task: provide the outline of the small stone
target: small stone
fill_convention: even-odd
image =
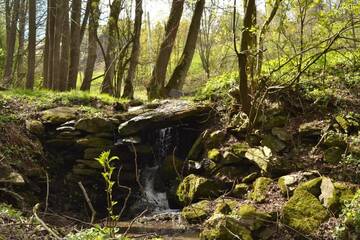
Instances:
[[[44,134],[45,130],[44,126],[41,121],[35,120],[26,120],[25,125],[27,130],[31,133],[36,135],[37,136],[42,136]]]
[[[244,183],[239,183],[241,184],[236,184],[234,188],[231,193],[234,197],[241,198],[242,198],[247,194],[249,187],[248,185]]]

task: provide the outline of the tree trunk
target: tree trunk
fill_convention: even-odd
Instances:
[[[71,19],[71,23],[70,46],[70,61],[68,79],[67,88],[68,90],[75,89],[76,89],[77,78],[79,65],[80,55],[80,44],[81,46],[80,38],[80,34],[81,26],[80,28],[81,14],[81,0],[72,0]]]
[[[46,86],[49,90],[50,89],[52,88],[54,79],[53,79],[54,53],[54,41],[55,25],[56,5],[56,0],[49,0],[49,4],[48,11],[49,11],[48,22],[49,27],[48,28],[48,43],[49,41],[48,48],[48,55],[47,74],[47,79]]]
[[[69,18],[69,0],[62,0],[63,2],[63,10],[64,12],[63,17],[62,32],[62,36],[61,43],[62,41],[61,50],[61,54],[60,65],[62,69],[61,68],[59,83],[59,90],[64,92],[67,88],[68,78],[69,66],[70,44],[70,39]]]
[[[20,13],[19,20],[18,41],[18,47],[16,65],[17,77],[16,81],[14,85],[18,87],[18,86],[22,85],[24,77],[26,76],[26,73],[24,67],[24,53],[25,55],[24,47],[25,27],[26,23],[27,7],[27,1],[25,0],[21,0],[20,8],[19,13]]]
[[[97,31],[99,23],[100,12],[99,7],[99,1],[101,0],[91,0],[90,7],[89,27],[88,32],[88,43],[87,60],[84,79],[82,84],[81,86],[81,90],[85,91],[89,91],[90,89],[94,68],[97,56]]]
[[[119,15],[121,10],[122,0],[114,0],[110,7],[110,14],[108,22],[108,27],[107,31],[108,35],[108,41],[106,55],[105,60],[105,64],[104,79],[102,83],[101,89],[101,93],[105,93],[113,95],[113,80],[115,72],[115,55],[117,34],[118,27],[117,27]]]
[[[63,24],[64,8],[65,5],[63,0],[57,0],[56,3],[56,8],[55,25],[54,40],[53,67],[53,80],[52,89],[56,90],[60,90],[61,80],[61,73],[62,69],[63,68],[59,67],[61,63],[60,58],[61,60],[61,46],[62,28]]]
[[[20,0],[14,0],[12,9],[7,6],[6,10],[8,10],[7,14],[6,15],[10,14],[7,20],[11,19],[9,23],[5,24],[7,25],[7,38],[6,36],[7,42],[6,56],[5,65],[3,78],[4,86],[8,88],[11,84],[13,80],[13,68],[14,56],[16,37],[19,12],[20,4]]]
[[[194,12],[189,29],[187,38],[183,52],[179,62],[174,71],[166,87],[168,94],[172,89],[177,90],[182,90],[185,80],[187,74],[191,64],[196,47],[197,40],[200,28],[202,15],[205,5],[205,0],[198,0],[196,3]]]
[[[28,9],[29,15],[29,28],[28,49],[28,66],[26,82],[26,88],[29,89],[33,89],[34,85],[35,64],[36,58],[36,1],[29,0],[29,11]]]
[[[147,89],[148,97],[150,99],[158,98],[162,96],[165,82],[166,74],[167,67],[169,62],[171,53],[173,48],[177,33],[183,11],[184,4],[184,0],[173,0],[169,17],[166,27],[165,32],[165,36],[163,41],[160,47],[160,50],[153,70],[151,79]]]
[[[142,5],[142,0],[136,0],[136,8],[135,13],[134,30],[133,43],[128,73],[124,83],[124,88],[123,97],[126,98],[133,99],[134,95],[133,83],[135,76],[136,73],[136,69],[138,62],[140,50],[140,38],[141,34],[142,16],[143,12]]]

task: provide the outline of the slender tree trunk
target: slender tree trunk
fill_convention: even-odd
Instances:
[[[123,97],[126,98],[133,99],[134,95],[133,83],[135,76],[136,73],[136,69],[138,62],[140,50],[140,38],[141,34],[142,16],[143,12],[142,5],[142,0],[136,0],[136,8],[135,13],[134,30],[133,43],[128,73],[124,83],[124,88]]]
[[[97,56],[97,31],[99,23],[100,12],[99,7],[99,0],[91,0],[90,7],[89,27],[88,32],[88,43],[87,60],[84,79],[82,84],[81,86],[81,90],[85,91],[89,91],[90,89],[94,68]]]
[[[49,52],[49,19],[50,15],[49,10],[49,0],[47,0],[47,16],[46,21],[45,38],[45,42],[43,50],[43,67],[42,78],[43,78],[42,82],[42,86],[43,88],[47,88],[48,82],[48,70]]]
[[[4,71],[3,80],[5,87],[9,87],[12,83],[13,79],[13,69],[14,57],[15,47],[16,37],[17,25],[18,21],[20,4],[20,0],[13,0],[13,6],[10,14],[10,12],[6,13],[11,15],[11,16],[7,17],[11,19],[9,24],[7,24],[7,46],[6,53],[5,66]],[[12,8],[7,8],[8,11]]]
[[[171,52],[172,52],[176,37],[181,18],[183,11],[184,4],[184,0],[173,0],[169,17],[165,30],[165,36],[163,41],[160,47],[160,50],[153,70],[151,79],[147,89],[148,98],[151,99],[162,97],[165,83],[166,73],[167,67],[169,63]]]
[[[24,86],[28,89],[33,89],[34,85],[35,64],[36,58],[36,1],[29,0],[29,11],[28,9],[29,15],[29,28],[28,49],[28,69],[26,81],[26,86]]]
[[[67,88],[68,78],[69,66],[70,44],[70,38],[69,17],[69,0],[62,0],[63,2],[63,12],[64,10],[63,18],[63,22],[62,26],[61,53],[60,66],[62,66],[61,72],[60,73],[59,86],[59,90],[64,92]]]
[[[90,13],[91,5],[92,0],[87,0],[86,8],[85,11],[81,26],[80,33],[80,44],[82,41],[85,33],[86,27],[87,26]],[[81,9],[80,11],[80,16],[81,14]]]
[[[57,0],[56,3],[56,8],[55,25],[54,40],[53,67],[53,80],[52,89],[56,90],[60,90],[61,80],[62,82],[61,75],[62,67],[58,67],[61,66],[61,46],[62,28],[63,24],[64,8],[65,5],[63,0]]]
[[[25,0],[21,0],[20,8],[19,13],[20,13],[19,20],[18,41],[18,47],[16,65],[17,78],[15,84],[17,87],[21,85],[22,85],[24,77],[26,76],[26,73],[24,67],[24,53],[25,55],[24,47],[25,27],[26,23],[27,7],[27,1]]]
[[[107,31],[108,35],[108,41],[106,54],[105,61],[104,79],[101,87],[101,92],[113,95],[113,80],[115,72],[116,61],[115,56],[117,33],[118,27],[117,27],[119,15],[121,10],[122,0],[114,0],[111,5],[110,10],[110,14],[108,22],[108,27]]]
[[[71,19],[71,23],[70,46],[70,61],[68,79],[67,90],[76,89],[77,78],[79,65],[80,55],[80,44],[81,46],[80,37],[80,32],[81,28],[80,24],[81,18],[81,0],[72,0]]]
[[[183,52],[179,62],[174,71],[166,87],[168,93],[173,89],[178,90],[182,90],[185,80],[187,74],[191,64],[196,47],[197,40],[200,28],[202,15],[204,10],[205,4],[205,0],[198,0],[196,3],[195,8],[189,29],[187,38]]]
[[[49,25],[48,30],[48,43],[49,41],[48,48],[48,55],[47,74],[47,88],[50,89],[52,88],[54,80],[53,78],[54,54],[54,41],[55,25],[56,5],[56,0],[49,0],[49,7],[48,12],[49,10],[48,25]]]

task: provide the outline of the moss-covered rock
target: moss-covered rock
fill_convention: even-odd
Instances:
[[[324,161],[328,163],[335,164],[339,163],[342,159],[342,155],[344,152],[344,150],[343,150],[339,147],[334,146],[329,148],[324,151]]]
[[[246,153],[245,152],[245,157],[259,167],[263,172],[267,172],[269,167],[269,164],[272,158],[272,154],[271,149],[265,146],[266,147],[262,147],[252,148],[248,149]]]
[[[205,240],[234,240],[234,235],[238,237],[243,240],[253,240],[251,233],[251,231],[242,225],[240,223],[235,217],[223,215],[224,214],[215,214],[205,222],[203,231],[200,234],[200,239]]]
[[[252,200],[259,203],[265,201],[267,197],[267,193],[269,189],[270,184],[273,182],[272,179],[264,177],[257,178],[253,185],[253,190],[250,194],[250,196],[251,200]]]
[[[226,189],[226,185],[223,183],[215,180],[209,179],[191,174],[184,178],[182,182],[179,185],[177,191],[177,195],[180,202],[186,205],[193,203],[201,199],[214,198],[220,196]]]
[[[291,140],[292,139],[292,135],[287,131],[283,128],[275,127],[271,130],[271,133],[279,139],[285,142],[287,142]]]
[[[301,172],[290,173],[292,174],[281,176],[278,180],[278,185],[282,194],[285,196],[291,196],[294,190],[295,190],[299,183],[315,176],[319,174],[318,173],[314,171],[309,171],[303,172],[299,171]]]
[[[41,136],[43,135],[45,130],[44,126],[41,121],[35,120],[26,120],[25,125],[27,130],[31,133],[36,135],[37,136]]]
[[[286,148],[286,144],[282,141],[280,140],[276,137],[272,135],[265,135],[262,140],[261,143],[262,145],[267,147],[271,149],[274,152],[280,152]]]
[[[74,119],[75,119],[77,115],[77,111],[76,108],[68,107],[59,107],[51,109],[50,109],[43,111],[40,113],[40,117],[42,122],[54,125],[58,125]]]
[[[336,189],[336,194],[338,198],[339,203],[341,208],[345,206],[345,204],[350,202],[353,198],[357,190],[357,187],[353,185],[347,184],[349,183],[339,182],[335,182],[334,185],[335,191]]]
[[[115,119],[107,119],[99,117],[94,117],[90,118],[83,118],[76,122],[75,124],[75,128],[89,133],[99,133],[110,132],[114,132],[118,123],[119,122]]]
[[[322,134],[322,130],[330,123],[326,121],[316,120],[315,121],[304,123],[300,125],[298,131],[301,136],[305,138],[314,140],[318,140]]]
[[[191,224],[200,223],[206,220],[211,214],[210,201],[206,200],[204,200],[197,203],[189,205],[189,206],[183,208],[182,212],[181,210],[181,215],[187,222]]]
[[[234,197],[240,198],[244,197],[247,193],[249,189],[249,186],[248,185],[244,183],[239,183],[241,184],[236,184],[234,188],[231,193]]]
[[[346,138],[347,138],[345,134],[338,133],[331,131],[329,132],[328,132],[324,138],[323,145],[327,147],[337,147],[341,149],[345,149],[347,147],[347,143]]]
[[[324,207],[333,211],[337,211],[338,199],[334,185],[331,180],[331,179],[327,177],[323,177],[322,180],[320,188],[321,188],[321,193],[319,197],[320,200]]]
[[[86,136],[88,137],[81,138],[76,141],[77,144],[83,147],[88,148],[103,148],[107,146],[112,146],[114,142],[108,139],[91,136]]]
[[[318,229],[321,223],[327,220],[328,216],[328,213],[326,209],[314,195],[309,192],[305,190],[299,190],[294,192],[294,194],[285,205],[283,209],[282,216],[282,222],[292,228],[303,233],[308,234],[313,232]]]
[[[258,230],[259,229],[265,225],[271,219],[271,215],[267,213],[258,210],[255,206],[249,204],[246,204],[239,206],[232,211],[231,215],[236,217],[240,219],[241,224],[245,226],[252,231]]]
[[[215,161],[217,161],[221,155],[221,153],[219,149],[215,148],[214,148],[210,150],[209,150],[207,154],[208,159]]]
[[[322,177],[318,177],[303,183],[298,186],[295,190],[295,192],[299,191],[303,191],[304,190],[309,192],[315,196],[318,197],[321,193],[321,188]]]
[[[253,172],[243,178],[242,181],[244,183],[250,183],[254,181],[259,175],[259,173],[257,172]]]

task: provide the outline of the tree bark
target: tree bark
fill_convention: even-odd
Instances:
[[[184,0],[173,0],[169,17],[165,30],[165,36],[163,41],[160,47],[160,50],[153,70],[151,79],[147,89],[148,98],[151,99],[162,97],[164,89],[166,74],[167,67],[169,63],[171,53],[173,48],[177,33],[183,11],[184,4]]]
[[[89,26],[88,33],[88,43],[87,60],[84,79],[82,84],[81,86],[81,90],[85,91],[89,91],[91,86],[91,82],[93,74],[95,64],[97,56],[97,31],[99,23],[100,12],[99,7],[99,1],[101,0],[89,0],[91,1],[90,6]]]
[[[187,38],[183,52],[179,62],[174,71],[166,87],[168,94],[172,89],[177,90],[182,90],[185,80],[187,74],[191,64],[196,47],[197,40],[200,28],[202,15],[204,10],[205,4],[205,0],[198,0],[196,3],[194,12],[189,29]]]
[[[81,25],[80,27],[81,15],[81,0],[72,0],[71,19],[71,23],[70,46],[70,61],[68,78],[67,89],[70,90],[72,89],[76,89],[76,87],[78,72],[80,56],[80,47],[81,43],[80,38]]]
[[[142,0],[136,0],[136,8],[135,13],[134,30],[133,43],[128,73],[124,83],[124,88],[123,97],[126,98],[133,99],[134,95],[133,82],[135,77],[140,51],[140,38],[141,34],[142,16],[143,12],[142,5]]]
[[[27,74],[26,83],[25,87],[28,89],[33,89],[34,85],[35,64],[36,58],[36,1],[29,0],[29,11],[28,9],[29,15],[29,27],[28,48],[28,67]]]
[[[63,68],[59,67],[61,63],[61,46],[62,28],[63,24],[64,8],[65,4],[63,0],[57,0],[56,3],[56,7],[55,26],[54,39],[53,66],[53,80],[52,89],[56,90],[60,90],[61,86],[61,73],[62,69]]]
[[[54,79],[53,79],[54,53],[54,41],[55,25],[56,5],[56,0],[49,0],[48,3],[48,10],[49,14],[48,19],[48,37],[47,35],[48,41],[48,56],[47,71],[47,75],[46,88],[50,89],[52,88]]]
[[[8,22],[10,18],[11,19],[9,23],[5,24],[7,25],[7,44],[6,55],[4,73],[3,78],[4,86],[8,88],[11,84],[13,80],[13,69],[14,57],[15,47],[16,37],[17,25],[19,16],[20,0],[14,0],[12,8],[6,7],[7,13],[7,15],[10,14],[8,18],[7,16],[7,20]]]
[[[23,84],[23,80],[26,75],[26,73],[24,67],[24,56],[25,52],[24,48],[25,28],[26,23],[27,7],[27,1],[25,0],[21,0],[20,8],[19,12],[20,14],[19,19],[18,40],[18,48],[17,53],[16,68],[17,76],[16,81],[14,85],[17,87]]]
[[[62,69],[60,75],[59,90],[64,92],[67,88],[68,78],[69,67],[70,45],[70,37],[69,16],[69,0],[62,0],[63,2],[63,8],[64,12],[63,21],[62,32],[62,36],[61,43],[62,41],[61,49],[61,53],[60,66],[62,66]]]
[[[119,15],[121,10],[122,0],[114,0],[110,7],[110,13],[107,30],[108,36],[108,41],[106,55],[105,60],[105,64],[104,79],[102,83],[101,89],[101,93],[105,93],[113,95],[113,80],[115,72],[115,55],[117,34],[118,27],[117,27]]]

